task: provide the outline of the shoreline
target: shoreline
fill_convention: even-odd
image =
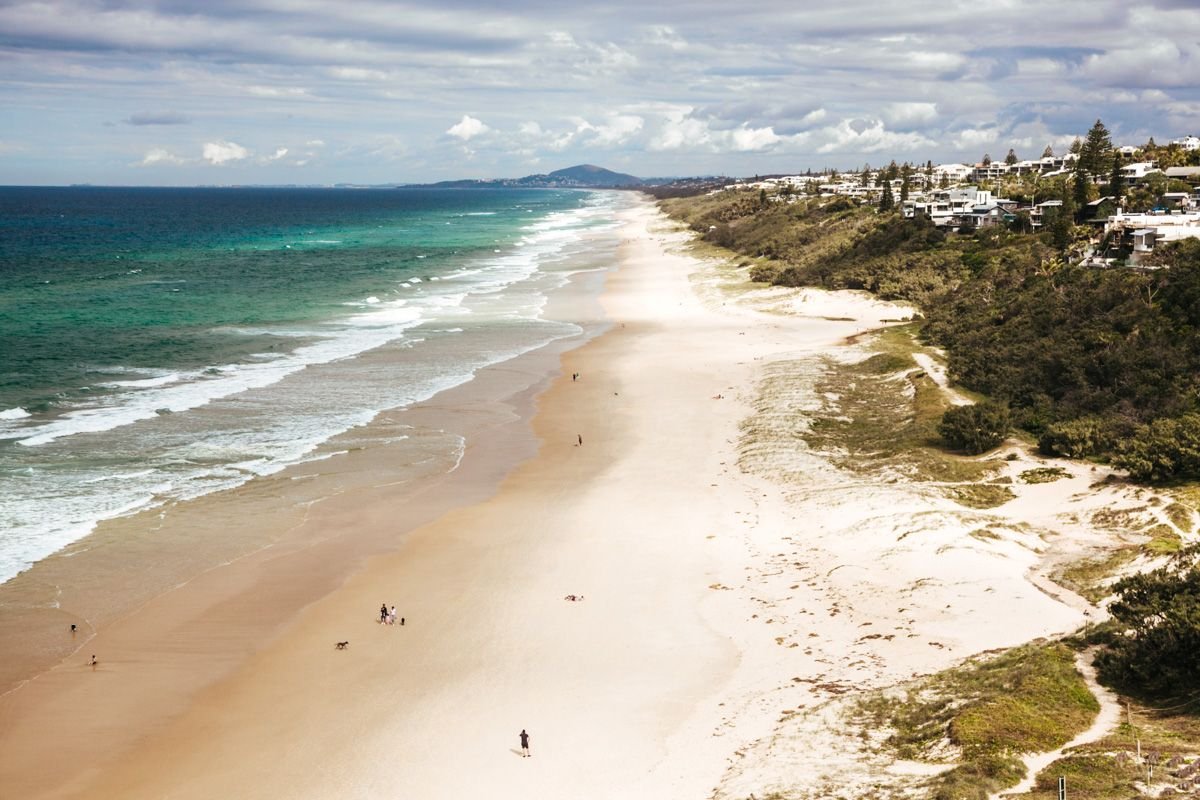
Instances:
[[[0,776],[11,768],[31,774],[30,795],[42,789],[41,778],[58,772],[64,759],[89,759],[98,751],[120,751],[188,706],[197,692],[224,677],[290,625],[308,603],[335,590],[371,556],[395,550],[410,532],[454,508],[487,498],[514,467],[537,452],[537,440],[531,428],[534,399],[557,373],[561,354],[601,334],[608,327],[597,300],[607,268],[575,271],[548,299],[545,317],[579,323],[581,332],[478,370],[473,379],[409,407],[381,411],[370,424],[333,436],[320,447],[332,456],[302,462],[227,490],[101,522],[94,531],[0,586],[0,648],[10,655],[0,663],[0,754],[27,752],[45,760],[44,770],[0,755]],[[103,653],[100,671],[123,662],[160,690],[154,709],[100,700],[112,719],[99,730],[74,720],[76,702],[71,678],[97,649]],[[449,436],[466,442],[456,459],[413,477],[410,460],[436,453]],[[32,710],[38,723],[54,725],[54,745],[27,741],[23,715]],[[187,656],[156,654],[146,641],[168,642]],[[413,448],[412,439],[424,436],[435,440],[431,446]],[[383,510],[384,498],[403,507],[398,513]],[[273,592],[271,603],[254,599],[262,591]],[[71,623],[79,625],[79,634],[66,633]],[[409,437],[397,443],[397,429]],[[369,444],[342,445],[348,439]]]
[[[599,301],[612,328],[553,359],[501,413],[531,424],[530,454],[496,475],[483,468],[495,454],[481,441],[456,477],[475,489],[378,554],[361,553],[353,574],[324,586],[266,641],[252,643],[210,683],[192,689],[154,725],[127,732],[117,711],[176,688],[182,678],[164,650],[203,654],[204,637],[244,636],[243,616],[255,602],[154,602],[114,626],[108,642],[131,658],[57,669],[35,681],[38,699],[0,697],[0,779],[31,797],[463,797],[485,787],[496,797],[740,798],[779,790],[818,798],[824,780],[868,789],[879,776],[852,746],[830,759],[831,714],[841,700],[943,669],[979,652],[1073,629],[1090,605],[1066,590],[1051,594],[1045,579],[1056,564],[1111,543],[1114,534],[1089,529],[1092,511],[1145,502],[1121,486],[1093,487],[1097,474],[1069,464],[1065,482],[1023,486],[1020,470],[1048,463],[1011,446],[994,457],[1013,489],[1014,499],[991,509],[968,508],[947,497],[944,484],[848,473],[805,444],[804,428],[820,415],[838,414],[840,398],[820,387],[832,364],[860,361],[872,352],[859,335],[896,321],[904,310],[857,295],[751,289],[723,295],[717,268],[679,251],[688,239],[647,201],[624,212],[617,269],[606,271]],[[393,494],[348,493],[312,512],[348,529],[386,531],[394,518]],[[244,594],[261,605],[273,562],[257,556],[243,560]],[[298,552],[284,578],[317,576],[336,541]],[[406,626],[378,625],[379,602],[395,605]],[[104,756],[89,750],[98,736],[128,737]],[[516,734],[524,728],[531,734],[533,759],[521,759]],[[75,771],[53,787],[43,777],[66,763]],[[366,449],[357,457],[385,467],[385,451]],[[224,568],[201,577],[218,585],[238,571]]]

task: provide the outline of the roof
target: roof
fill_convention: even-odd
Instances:
[[[1200,177],[1200,167],[1170,167],[1165,170],[1166,177]]]
[[[1133,231],[1132,235],[1138,236],[1157,233],[1156,229],[1152,228],[1144,228]]]

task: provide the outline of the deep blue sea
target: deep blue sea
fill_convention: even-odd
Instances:
[[[321,443],[389,409],[413,403],[468,380],[479,369],[579,332],[578,326],[542,318],[546,297],[576,270],[606,268],[604,236],[615,228],[614,210],[625,201],[613,193],[530,190],[432,190],[28,188],[0,188],[0,582],[90,531],[101,519],[230,487],[311,457]],[[356,359],[381,348],[405,349],[405,368],[392,376],[356,366]],[[422,356],[423,344],[440,340],[439,357]],[[461,336],[462,349],[443,346]]]

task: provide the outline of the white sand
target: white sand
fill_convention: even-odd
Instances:
[[[443,516],[303,613],[290,629],[135,748],[78,776],[60,796],[210,798],[597,798],[740,798],[782,790],[793,796],[828,797],[827,780],[850,798],[881,774],[902,780],[921,766],[872,762],[866,750],[836,744],[844,698],[949,666],[970,655],[1076,629],[1089,609],[1084,601],[1044,580],[1057,563],[1109,545],[1118,532],[1094,531],[1088,519],[1099,508],[1146,506],[1126,488],[1088,489],[1104,473],[1073,464],[1069,481],[1012,487],[1019,498],[998,509],[980,512],[955,505],[932,486],[857,477],[837,470],[795,435],[822,400],[813,389],[824,359],[863,357],[845,337],[912,313],[853,293],[753,292],[740,304],[695,291],[698,262],[675,252],[682,240],[650,207],[629,213],[626,243],[603,300],[615,330],[563,359],[563,375],[540,400],[535,426],[546,444],[506,480],[495,498]],[[395,602],[409,624],[388,629],[374,621],[380,601]],[[1021,454],[1002,468],[1013,476],[1042,462]],[[531,733],[533,758],[519,757],[517,732]],[[969,535],[986,527],[996,539]]]

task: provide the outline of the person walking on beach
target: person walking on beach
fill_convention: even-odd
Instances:
[[[582,436],[581,434],[577,434],[577,446],[582,446],[583,440],[582,441]]]
[[[393,604],[390,608],[388,616],[388,625],[394,625],[396,620],[396,608]]]
[[[380,613],[380,623],[387,623],[388,610],[386,604],[381,604]]]
[[[530,757],[529,742],[529,735],[523,728],[519,735],[523,758],[524,757]]]

